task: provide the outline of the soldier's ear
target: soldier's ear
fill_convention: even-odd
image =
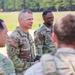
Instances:
[[[23,19],[21,17],[19,20],[19,23],[22,23],[23,21]]]
[[[52,36],[52,38],[54,42],[58,42],[57,36],[53,31]]]

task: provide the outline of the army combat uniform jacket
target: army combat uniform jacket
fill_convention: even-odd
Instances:
[[[36,30],[35,30],[34,34],[34,38],[36,50],[36,55],[41,56],[43,55],[41,54],[49,53],[54,54],[56,52],[56,48],[54,43],[51,37],[51,35],[53,31],[53,27],[51,28],[46,27],[44,23],[43,25]]]
[[[41,58],[41,62],[39,62],[34,65],[27,70],[24,74],[25,75],[75,75],[75,49],[69,48],[59,48],[55,54],[54,56],[53,56],[49,54],[45,55]]]
[[[0,75],[16,75],[15,72],[14,66],[11,60],[2,54],[0,54]]]
[[[31,61],[33,60],[34,56],[34,50],[33,41],[31,36],[28,32],[26,33],[21,31],[19,27],[17,27],[15,31],[12,32],[7,40],[7,44],[6,42],[7,46],[7,53],[9,57],[10,57],[13,62],[15,67],[16,73],[19,73],[17,75],[19,74],[20,75],[20,73],[21,73],[29,67],[31,66]]]

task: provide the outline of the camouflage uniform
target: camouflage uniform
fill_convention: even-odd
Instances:
[[[16,75],[15,72],[14,66],[11,60],[5,56],[1,54],[0,55],[0,75]]]
[[[18,75],[22,75],[19,73],[23,73],[23,71],[27,69],[27,68],[31,66],[32,63],[30,62],[33,60],[34,56],[34,48],[33,41],[31,36],[28,32],[26,33],[21,31],[19,27],[17,27],[15,31],[12,32],[12,33],[7,40],[7,52],[9,57],[10,57],[14,64],[17,75],[20,74]]]
[[[51,34],[53,31],[53,27],[51,28],[46,27],[44,23],[41,27],[36,30],[35,30],[34,34],[34,38],[36,50],[36,55],[40,56],[45,53],[49,53],[54,54],[56,52],[56,48],[54,42],[52,41]]]
[[[39,62],[34,65],[27,70],[24,75],[75,75],[75,49],[69,48],[59,48],[54,56],[53,56],[49,54],[42,55],[44,56],[41,58],[41,62]],[[63,57],[61,57],[62,54]]]

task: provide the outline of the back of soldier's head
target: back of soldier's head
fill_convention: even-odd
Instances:
[[[60,44],[62,43],[69,44],[75,44],[75,15],[69,13],[59,18],[56,22],[54,27],[54,31],[56,34]]]
[[[2,22],[4,22],[1,18],[0,20],[0,30],[3,30],[4,28],[2,24]]]
[[[6,26],[6,25],[2,19],[0,19],[0,47],[4,47],[8,36],[7,31],[8,33],[8,30]]]
[[[25,17],[25,13],[30,13],[31,14],[33,13],[29,10],[27,9],[23,9],[25,10],[20,11],[18,18],[19,19],[17,20],[22,19]]]

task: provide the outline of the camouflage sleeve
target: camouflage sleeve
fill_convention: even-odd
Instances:
[[[58,75],[58,74],[55,62],[54,56],[49,54],[44,54],[40,59],[40,60],[42,64],[43,74],[45,75],[49,75],[47,74],[52,75]]]
[[[18,56],[19,52],[18,44],[17,40],[16,42],[14,37],[14,39],[8,38],[6,45],[7,45],[7,53],[9,57],[13,62],[15,69],[21,71],[23,68],[24,64],[25,63],[21,61]]]
[[[0,54],[0,66],[1,64],[0,69],[0,75],[5,75],[5,74],[8,75],[15,75],[14,65],[13,64],[11,60],[2,54]],[[3,74],[1,74],[1,73],[2,73]]]
[[[43,39],[41,34],[39,33],[35,33],[34,31],[34,40],[36,51],[36,55],[41,56],[43,53],[42,49],[43,45],[43,41],[41,40]]]
[[[57,50],[54,42],[53,41],[52,37],[47,34],[45,36],[45,43],[46,45],[44,47],[45,51],[44,49],[45,53],[49,53],[53,55],[55,54],[56,50]]]
[[[0,67],[0,75],[3,75],[4,71],[3,72],[2,67]]]

